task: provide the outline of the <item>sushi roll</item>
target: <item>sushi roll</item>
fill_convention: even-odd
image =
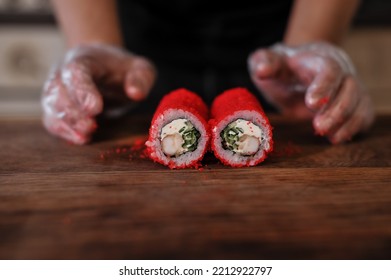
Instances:
[[[212,132],[211,147],[215,155],[223,164],[235,167],[254,166],[262,162],[273,149],[272,128],[258,100],[247,90],[243,88],[237,88],[228,90],[216,97],[212,104],[210,126]]]
[[[178,89],[164,96],[157,108],[152,120],[149,132],[149,138],[146,143],[147,149],[147,153],[152,160],[172,168],[176,168],[197,167],[202,159],[208,147],[210,137],[207,120],[208,120],[208,108],[201,98],[197,95],[185,89]]]

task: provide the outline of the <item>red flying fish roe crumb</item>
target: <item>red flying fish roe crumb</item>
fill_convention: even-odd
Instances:
[[[111,148],[106,150],[100,151],[99,156],[100,160],[104,160],[111,159],[115,157],[121,157],[126,156],[130,159],[128,160],[139,159],[143,159],[147,157],[146,151],[145,140],[146,142],[146,137],[141,137],[136,139],[132,145],[128,146],[119,146]]]
[[[130,158],[138,158],[143,159],[147,158],[147,149],[145,145],[146,138],[143,137],[143,138],[136,139],[130,149]]]
[[[289,157],[297,155],[301,153],[302,153],[302,148],[299,146],[289,141],[286,145],[283,146],[279,145],[275,145],[274,149],[271,155],[274,157]]]
[[[320,105],[326,105],[329,101],[329,97],[324,97],[320,99],[319,102]]]

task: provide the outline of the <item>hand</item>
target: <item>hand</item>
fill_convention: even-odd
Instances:
[[[155,71],[153,65],[145,59],[131,54],[122,49],[107,45],[93,44],[70,49],[67,53],[63,62],[52,70],[44,86],[41,102],[43,110],[43,123],[48,131],[75,144],[86,144],[97,127],[95,117],[103,111],[105,105],[105,111],[112,100],[120,101],[122,105],[146,98],[155,80]]]
[[[253,81],[270,103],[274,105],[285,115],[303,119],[313,118],[313,125],[316,133],[327,137],[334,144],[340,143],[350,140],[355,134],[367,130],[374,121],[374,112],[371,99],[357,77],[352,63],[344,51],[334,46],[326,43],[313,43],[294,48],[278,44],[269,49],[261,49],[251,54],[248,61],[250,74]]]

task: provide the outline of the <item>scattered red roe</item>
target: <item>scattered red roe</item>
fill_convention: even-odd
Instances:
[[[319,102],[320,105],[326,105],[329,101],[329,97],[324,97],[320,99]]]
[[[288,157],[297,155],[301,153],[302,152],[302,148],[299,146],[289,141],[286,145],[283,146],[279,145],[275,145],[275,147],[272,153],[272,156],[277,157]]]
[[[134,143],[129,146],[117,146],[106,150],[100,151],[99,157],[102,161],[103,160],[111,159],[115,157],[121,157],[126,156],[129,160],[138,159],[145,159],[146,157],[146,149],[145,145],[146,137],[140,137],[142,138],[137,138],[134,142]]]
[[[147,152],[145,144],[146,138],[139,138],[141,139],[136,139],[130,149],[130,158],[136,158],[145,159],[147,156]]]
[[[202,171],[201,172],[205,170],[204,166],[205,168],[205,166],[201,164],[203,163],[200,163],[196,166],[192,168],[194,168],[198,171]]]
[[[124,145],[118,146],[105,150],[100,151],[99,155],[99,159],[103,161],[110,160],[117,158],[122,158],[126,157],[130,161],[139,159],[140,160],[149,159],[145,145],[146,137],[141,137],[134,140],[133,144],[125,146]],[[199,161],[198,163],[191,167],[200,172],[210,169],[207,164],[203,164]]]

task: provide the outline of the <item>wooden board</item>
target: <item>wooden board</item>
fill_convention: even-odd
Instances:
[[[130,117],[120,121],[102,123],[93,143],[82,147],[71,145],[48,135],[37,120],[0,120],[0,258],[5,259],[280,259],[389,259],[391,255],[391,134],[390,129],[391,115],[379,117],[371,133],[345,145],[332,146],[325,140],[314,135],[310,123],[290,121],[279,117],[272,117],[276,146],[275,151],[262,165],[251,168],[233,169],[222,165],[211,155],[207,155],[202,169],[171,170],[147,160],[135,144],[145,138],[149,123],[149,117]]]

